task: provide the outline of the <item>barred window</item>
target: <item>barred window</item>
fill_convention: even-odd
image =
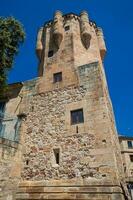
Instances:
[[[71,124],[74,125],[72,124],[84,123],[84,120],[83,109],[79,109],[77,110],[72,110],[71,113]]]

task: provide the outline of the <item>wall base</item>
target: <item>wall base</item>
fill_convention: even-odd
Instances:
[[[58,199],[69,199],[96,200],[125,200],[123,192],[120,186],[118,185],[114,185],[108,182],[103,183],[101,184],[97,183],[97,185],[95,184],[89,184],[83,183],[77,182],[71,180],[63,183],[63,181],[55,181],[51,182],[47,181],[24,181],[19,184],[19,188],[16,195],[16,200],[20,200],[41,199],[51,199],[49,200]]]

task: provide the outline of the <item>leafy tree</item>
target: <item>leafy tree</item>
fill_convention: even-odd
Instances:
[[[20,44],[21,44],[24,42],[25,36],[25,32],[24,32],[22,24],[19,21],[12,17],[8,17],[6,18],[0,17],[0,94],[1,94],[6,90],[7,86],[7,79],[8,71],[12,68],[15,56],[17,55]]]

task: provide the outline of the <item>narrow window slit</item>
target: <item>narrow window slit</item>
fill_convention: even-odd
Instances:
[[[76,126],[76,133],[78,133],[78,126]]]
[[[52,57],[54,53],[53,50],[50,50],[48,53],[48,57]]]
[[[31,109],[32,113],[34,110],[34,106],[32,106]]]
[[[26,165],[29,165],[29,160],[26,160]]]
[[[55,159],[55,163],[58,164],[60,163],[60,149],[58,148],[53,150],[54,152]]]

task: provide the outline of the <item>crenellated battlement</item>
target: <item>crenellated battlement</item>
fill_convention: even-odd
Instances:
[[[72,19],[74,19],[80,21],[80,16],[76,14],[72,13],[69,13],[62,15],[64,24],[65,22],[66,21]],[[43,26],[44,27],[49,27],[53,24],[53,20],[48,20],[50,21],[45,22]],[[89,24],[95,28],[96,30],[97,28],[97,26],[96,21],[95,23],[92,19],[91,21],[90,19]]]

